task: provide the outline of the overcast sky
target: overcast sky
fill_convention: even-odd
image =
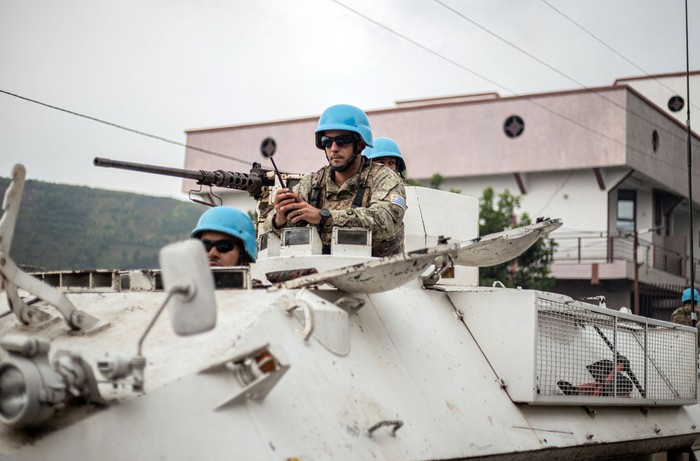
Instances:
[[[367,110],[393,107],[394,101],[496,91],[505,96],[612,84],[616,78],[685,71],[685,1],[679,0],[153,0],[0,0],[0,90],[184,144],[184,130],[318,115],[331,104],[350,103]],[[184,147],[156,140],[0,93],[0,176],[9,177],[13,163],[24,163],[28,178],[183,198],[180,180],[92,167],[94,156],[183,168]],[[700,70],[700,0],[689,0],[691,70]],[[248,171],[248,166],[227,161],[221,168]]]

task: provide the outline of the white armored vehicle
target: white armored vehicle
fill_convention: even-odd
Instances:
[[[370,235],[361,229],[335,230],[331,255],[322,255],[316,230],[310,227],[259,236],[260,254],[253,266],[210,270],[200,243],[191,239],[162,249],[160,271],[82,271],[24,274],[9,257],[25,170],[18,164],[5,197],[0,232],[0,271],[6,296],[0,308],[0,460],[88,459],[111,460],[318,460],[613,459],[664,454],[670,459],[696,459],[691,447],[700,433],[700,408],[697,404],[696,329],[641,317],[539,291],[478,286],[478,267],[509,261],[561,224],[556,219],[478,238],[477,200],[462,195],[407,186],[406,253],[381,259],[370,257]],[[462,210],[448,221],[443,214],[446,208]]]

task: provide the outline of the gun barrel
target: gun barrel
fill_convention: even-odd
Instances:
[[[258,175],[220,170],[213,171],[199,170],[189,170],[121,161],[98,157],[95,157],[93,161],[94,165],[99,167],[114,168],[182,178],[195,180],[199,184],[210,186],[215,186],[248,191],[252,195],[258,194],[263,184],[263,180]]]
[[[204,175],[199,171],[189,170],[151,165],[114,160],[106,158],[95,157],[93,161],[94,165],[100,167],[121,169],[148,173],[162,175],[198,180]]]

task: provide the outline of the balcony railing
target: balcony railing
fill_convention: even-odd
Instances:
[[[633,262],[634,258],[634,236],[630,234],[609,234],[605,232],[567,232],[555,232],[552,237],[557,244],[554,256],[554,262],[575,264],[588,263],[611,263],[618,260]],[[637,262],[643,267],[652,268],[687,279],[690,273],[689,259],[687,255],[669,249],[640,238],[637,239]],[[696,282],[700,279],[698,272],[700,259],[694,257]]]

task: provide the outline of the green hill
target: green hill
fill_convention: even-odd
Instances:
[[[18,265],[33,271],[46,270],[103,269],[146,269],[158,267],[158,251],[166,244],[187,238],[205,207],[173,199],[97,189],[87,187],[55,184],[27,179],[25,186],[10,254]],[[9,178],[0,178],[0,193],[2,198],[10,182]]]

